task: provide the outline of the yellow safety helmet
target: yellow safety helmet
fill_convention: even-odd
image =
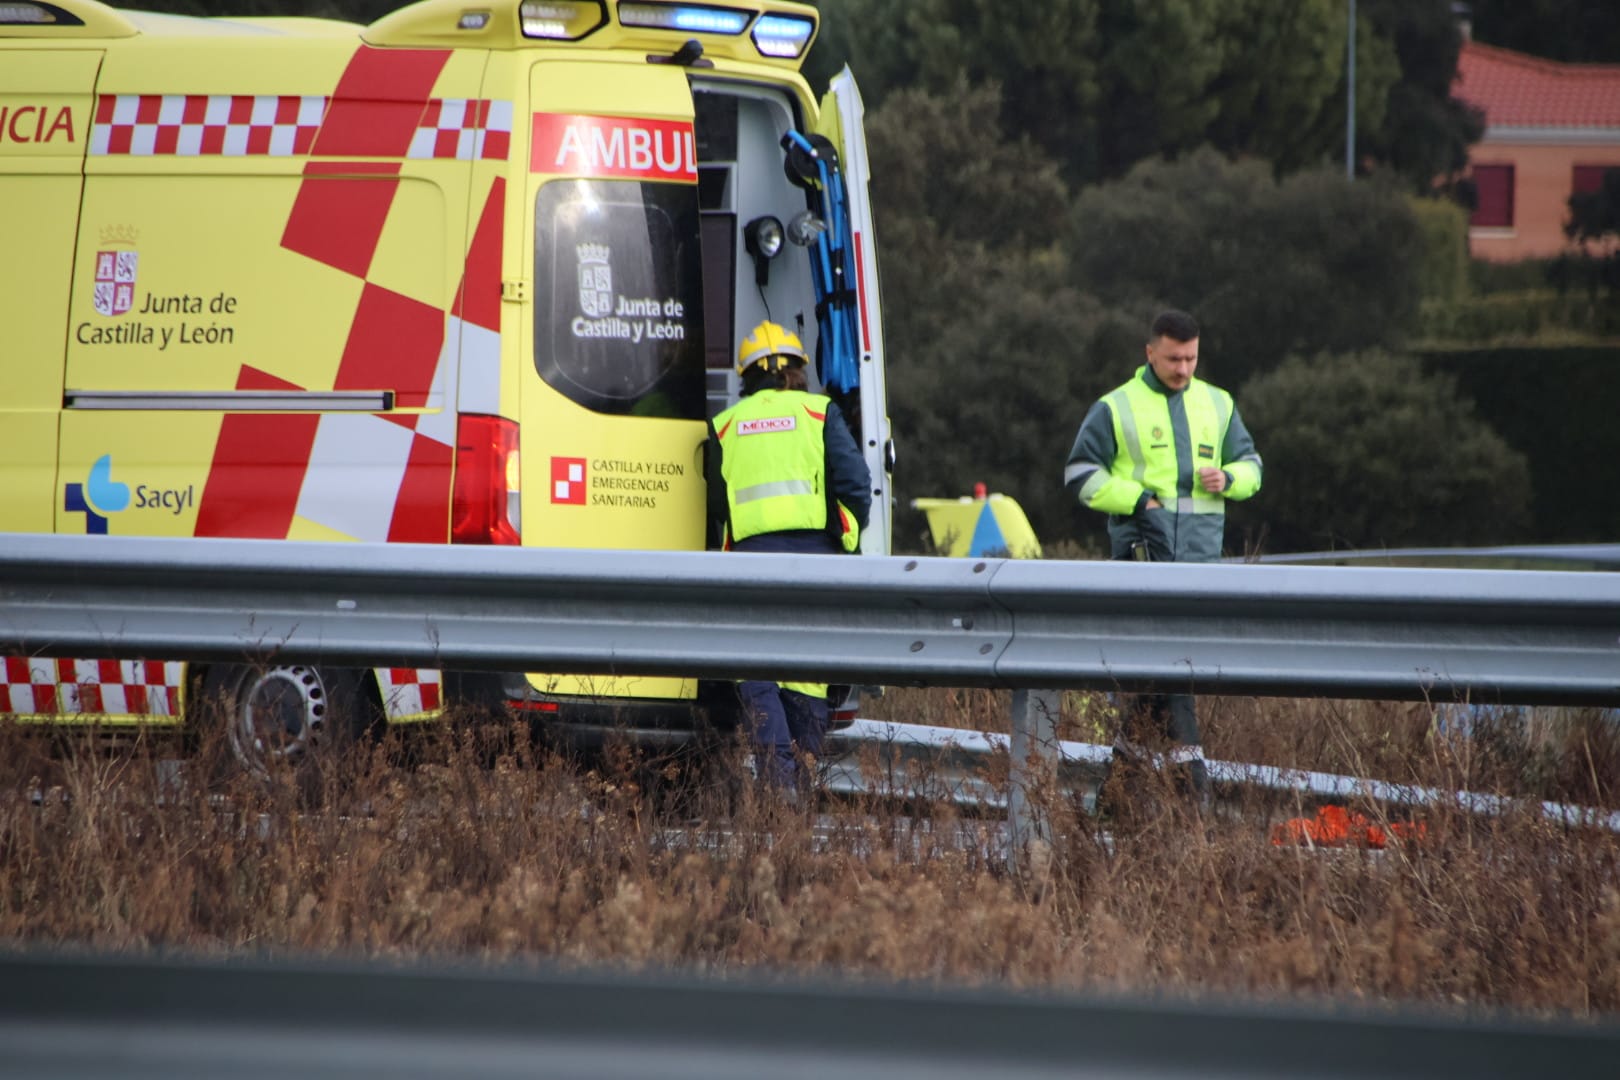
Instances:
[[[808,357],[798,337],[772,321],[763,321],[740,343],[736,360],[736,370],[740,375],[756,364],[761,365],[765,371],[774,372],[780,370],[785,363],[808,364]]]

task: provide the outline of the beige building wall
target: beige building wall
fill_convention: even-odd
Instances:
[[[1576,165],[1620,166],[1620,137],[1597,137],[1585,145],[1575,141],[1579,135],[1538,131],[1516,136],[1487,131],[1485,138],[1470,150],[1471,165],[1515,165],[1513,225],[1509,228],[1471,227],[1469,235],[1472,256],[1497,261],[1553,256],[1571,249],[1563,231],[1568,219],[1568,201],[1572,191],[1573,169]],[[1555,143],[1549,141],[1556,136],[1572,140]]]

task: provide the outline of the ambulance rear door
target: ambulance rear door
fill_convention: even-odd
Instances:
[[[702,550],[706,494],[701,459],[706,433],[702,260],[691,98],[685,69],[627,58],[540,61],[530,70],[530,112],[520,122],[528,141],[523,237],[506,274],[533,284],[520,340],[523,542],[530,546],[608,549]],[[600,698],[691,699],[695,681],[668,678],[531,676],[542,693]]]
[[[864,130],[864,108],[853,74],[847,66],[831,81],[828,96],[822,101],[822,130],[839,149],[855,256],[859,324],[860,420],[859,441],[874,483],[869,525],[862,536],[861,551],[867,554],[888,555],[891,546],[893,510],[891,488],[894,449],[886,402],[885,363],[875,237],[868,184],[869,168]]]

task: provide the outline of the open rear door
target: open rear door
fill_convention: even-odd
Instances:
[[[848,217],[853,240],[859,312],[860,445],[872,476],[874,493],[868,528],[862,533],[861,553],[887,555],[891,548],[893,506],[890,488],[894,449],[886,403],[885,360],[875,244],[868,184],[869,170],[864,129],[864,107],[854,78],[847,65],[832,81],[822,104],[821,131],[837,148],[842,165]]]

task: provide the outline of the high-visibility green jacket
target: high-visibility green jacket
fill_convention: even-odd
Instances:
[[[1064,470],[1064,484],[1084,505],[1108,514],[1113,557],[1129,558],[1137,544],[1144,544],[1153,561],[1215,561],[1222,555],[1225,501],[1247,499],[1261,489],[1263,462],[1228,392],[1195,377],[1183,391],[1171,392],[1144,364],[1131,380],[1107,394],[1091,407],[1082,423]],[[1197,469],[1215,465],[1227,473],[1227,488],[1217,495],[1206,492],[1198,481]],[[1145,509],[1149,496],[1157,498],[1163,508]]]
[[[760,389],[713,418],[730,540],[736,542],[759,534],[823,529],[837,536],[846,551],[855,551],[869,499],[866,469],[835,407],[827,397],[796,390]],[[852,475],[828,477],[830,457],[834,466]],[[834,528],[829,529],[829,513],[837,515]],[[836,421],[836,429],[828,424],[829,415]]]

